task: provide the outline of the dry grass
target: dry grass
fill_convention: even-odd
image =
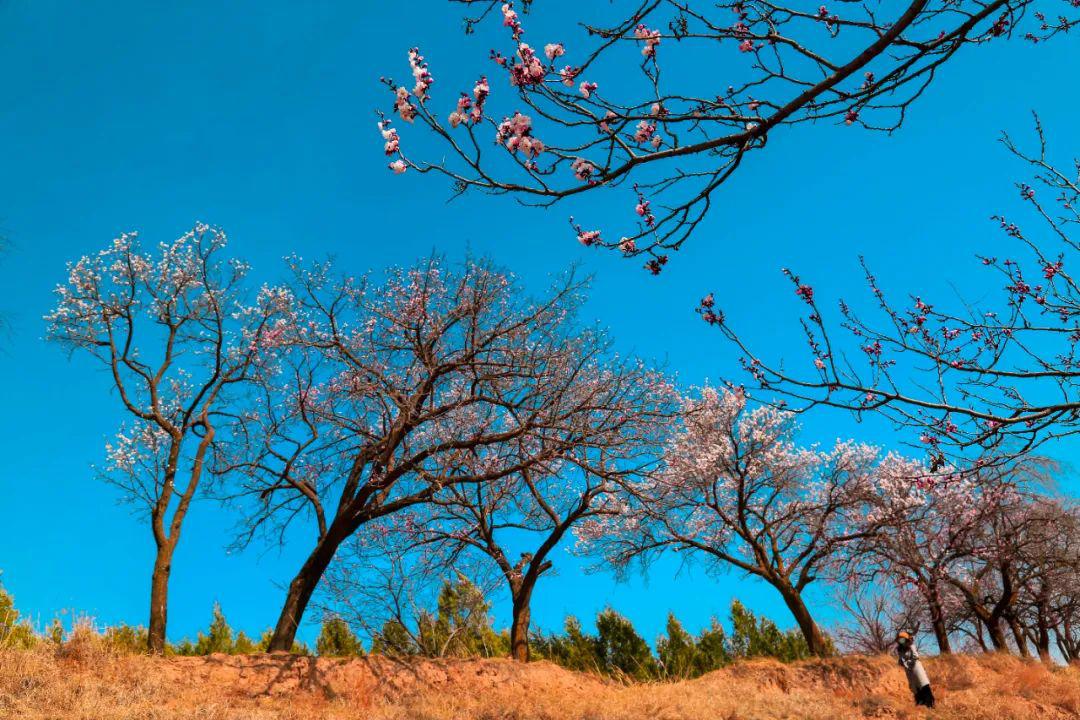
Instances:
[[[345,660],[274,655],[153,658],[113,653],[93,634],[77,635],[59,650],[44,644],[33,651],[0,650],[0,718],[26,720],[308,720],[460,720],[546,719],[625,720],[644,718],[663,720],[832,720],[852,718],[1023,720],[1080,717],[1080,669],[1053,669],[1007,657],[954,657],[927,661],[940,703],[933,713],[913,707],[902,673],[889,658],[845,658],[784,665],[771,661],[745,662],[688,682],[626,685],[564,670],[545,662],[523,665],[504,660],[397,662],[379,657]]]

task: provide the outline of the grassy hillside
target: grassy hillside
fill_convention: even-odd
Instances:
[[[565,670],[544,661],[524,665],[502,660],[400,662],[380,657],[342,659],[268,655],[152,658],[111,653],[92,637],[81,643],[77,637],[57,650],[42,643],[36,650],[0,650],[0,718],[87,720],[295,720],[372,718],[376,720],[539,719],[775,720],[782,718],[917,718],[1018,720],[1080,717],[1080,669],[1050,669],[1010,657],[930,658],[927,664],[940,701],[933,713],[913,707],[902,673],[889,657],[854,657],[784,664],[769,660],[741,662],[695,680],[676,683],[623,684]]]

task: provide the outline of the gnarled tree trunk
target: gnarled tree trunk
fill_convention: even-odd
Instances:
[[[530,656],[529,643],[529,632],[531,617],[531,597],[534,586],[533,582],[524,582],[512,591],[512,620],[510,632],[511,657],[516,661],[527,662]]]
[[[810,654],[818,656],[826,656],[830,655],[830,649],[820,629],[812,617],[800,593],[785,583],[775,583],[789,609],[794,617],[807,644]]]
[[[289,585],[285,600],[268,647],[269,651],[291,651],[300,622],[314,592],[342,542],[354,531],[355,527],[341,522],[339,517],[319,541]]]

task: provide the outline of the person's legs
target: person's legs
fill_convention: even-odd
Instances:
[[[930,685],[925,685],[918,690],[915,694],[916,705],[922,705],[933,708],[935,704],[935,700]]]

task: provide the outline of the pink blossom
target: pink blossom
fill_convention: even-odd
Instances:
[[[384,145],[384,153],[388,156],[398,153],[400,146],[400,139],[396,130],[390,127],[390,120],[381,120],[377,125],[385,142]]]
[[[512,117],[504,119],[497,129],[496,142],[503,145],[512,153],[520,151],[527,157],[535,157],[545,150],[545,144],[538,139],[531,136],[531,118],[516,111]]]
[[[546,75],[546,70],[543,64],[529,45],[522,43],[518,46],[517,56],[521,60],[510,65],[510,81],[513,86],[527,86],[541,83]]]
[[[636,39],[644,41],[645,44],[641,51],[643,56],[647,58],[654,58],[656,52],[655,48],[660,44],[660,32],[657,30],[651,30],[643,24],[639,24],[635,29],[634,35]]]
[[[512,29],[513,40],[518,40],[523,32],[523,29],[519,21],[517,13],[513,9],[512,3],[506,3],[501,6],[501,11],[503,15],[503,25]]]
[[[603,120],[599,124],[599,129],[606,134],[612,132],[609,122],[619,116],[612,111],[608,110]]]
[[[577,156],[571,164],[571,168],[575,176],[578,180],[590,182],[597,169],[595,165],[589,161]]]
[[[408,52],[409,62],[415,82],[413,93],[421,103],[428,99],[428,88],[435,82],[430,73],[426,62],[419,52],[418,48],[414,47]]]
[[[635,242],[632,238],[624,237],[619,241],[619,248],[624,254],[631,255],[637,251],[637,247]]]
[[[578,241],[585,246],[590,246],[600,241],[600,231],[596,230],[592,230],[590,231],[578,232]]]
[[[404,161],[399,159],[392,162],[387,166],[392,169],[395,174],[401,174],[407,171],[407,166]]]
[[[579,90],[582,96],[587,99],[590,98],[591,94],[596,91],[598,87],[597,83],[584,81],[579,85]]]
[[[581,72],[580,68],[575,68],[567,64],[559,73],[560,77],[563,84],[568,87],[572,87],[577,75]]]
[[[634,136],[634,140],[639,143],[648,142],[652,137],[657,127],[645,120],[643,120],[638,123]]]
[[[755,46],[753,40],[748,37],[740,42],[739,47],[740,52],[746,53],[751,52],[755,50]]]
[[[855,108],[852,108],[847,111],[845,118],[845,124],[849,126],[853,124],[858,120],[859,114]]]
[[[473,88],[473,92],[474,104],[471,113],[471,118],[474,125],[479,123],[483,117],[483,111],[485,102],[490,92],[488,82],[485,76],[481,76]]]
[[[457,106],[455,110],[451,112],[448,119],[451,126],[456,127],[460,124],[469,120],[472,103],[470,98],[467,94],[463,93],[458,100]]]
[[[418,112],[411,102],[408,89],[403,86],[399,86],[396,91],[395,108],[401,118],[408,122],[412,122]]]
[[[544,46],[544,50],[545,56],[551,61],[565,54],[565,49],[563,43],[550,43]]]

